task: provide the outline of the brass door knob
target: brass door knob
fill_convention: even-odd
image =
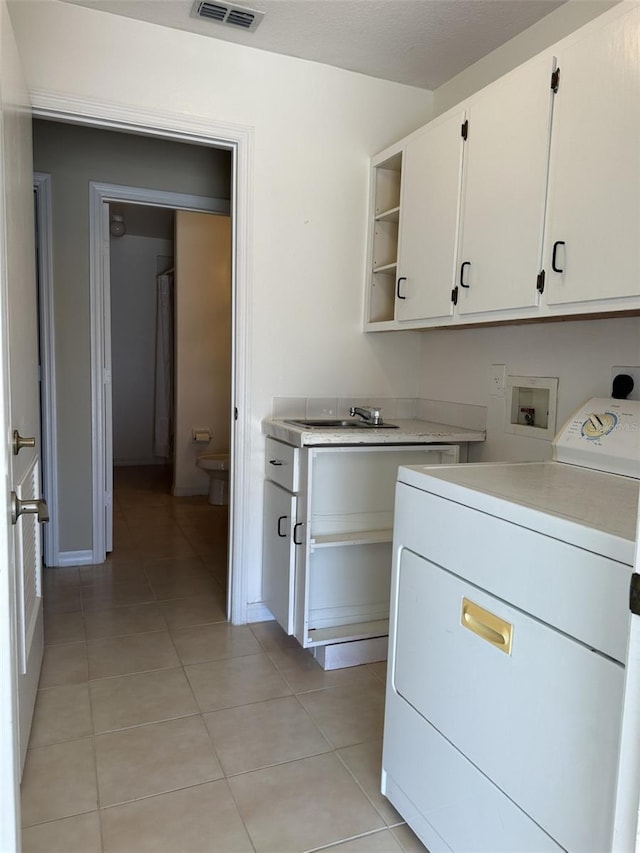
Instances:
[[[11,491],[11,512],[12,524],[16,524],[19,517],[23,514],[36,514],[38,523],[45,523],[49,521],[49,514],[47,505],[45,499],[40,499],[22,500],[17,497],[16,493]]]
[[[27,447],[31,448],[35,447],[36,440],[35,437],[24,437],[19,434],[18,430],[13,430],[12,446],[14,455],[18,455],[19,451],[23,448]]]

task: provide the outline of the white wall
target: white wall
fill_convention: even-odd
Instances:
[[[231,365],[231,223],[229,217],[182,211],[177,211],[175,233],[176,274],[175,279],[175,326],[176,330],[175,389],[176,412],[173,490],[174,495],[207,494],[209,481],[207,474],[196,466],[197,455],[204,452],[229,452]],[[210,445],[193,443],[193,429],[206,428],[213,434]]]
[[[156,278],[158,257],[173,258],[173,241],[127,234],[110,240],[112,374],[113,448],[114,465],[153,464],[159,460],[154,456],[153,439],[156,342],[156,311],[157,301]]]
[[[251,257],[253,276],[250,448],[251,458],[249,518],[261,519],[264,442],[259,423],[269,411],[273,395],[415,396],[419,335],[364,336],[361,332],[369,156],[430,119],[433,96],[428,92],[313,63],[259,51],[51,0],[47,2],[17,2],[11,10],[29,88],[34,91],[120,104],[146,110],[207,117],[254,128],[252,191],[253,209]],[[88,509],[90,497],[89,411],[88,362],[80,361],[73,366],[79,391],[72,403],[85,431],[74,461],[78,471],[77,500]],[[73,293],[77,308],[56,314],[84,354],[88,346],[88,291]],[[246,546],[251,570],[247,600],[258,601],[261,595],[261,525],[257,523]],[[90,522],[83,509],[77,539],[63,547],[90,548]],[[72,457],[68,448],[62,460],[63,467]]]
[[[487,406],[487,442],[472,447],[469,461],[533,461],[551,458],[551,442],[504,433],[504,398],[489,396],[489,380],[491,364],[505,364],[509,375],[559,378],[557,421],[558,428],[581,403],[592,396],[610,396],[611,367],[615,365],[631,366],[640,365],[640,317],[558,322],[535,325],[510,326],[449,331],[431,331],[422,333],[419,395],[426,398]]]

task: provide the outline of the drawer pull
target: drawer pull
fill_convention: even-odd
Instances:
[[[513,625],[484,609],[470,600],[463,598],[462,602],[461,625],[507,654],[511,654],[513,629]]]
[[[269,460],[269,464],[275,466],[281,466],[285,463],[283,461],[276,459],[271,459],[273,460]]]

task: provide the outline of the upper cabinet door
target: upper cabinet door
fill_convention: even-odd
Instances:
[[[594,27],[559,50],[560,83],[555,105],[548,210],[544,260],[548,304],[582,303],[593,300],[640,296],[640,7],[611,20],[605,27]]]
[[[456,110],[443,119],[435,121],[407,141],[403,161],[399,252],[395,315],[397,320],[415,320],[451,316],[453,307],[451,295],[455,273],[463,143],[461,132],[464,115],[462,111]]]
[[[470,100],[468,134],[465,153],[462,220],[458,275],[458,311],[460,315],[535,307],[540,297],[535,285],[541,264],[553,92],[550,84],[555,61],[549,53],[527,63],[488,87]]]

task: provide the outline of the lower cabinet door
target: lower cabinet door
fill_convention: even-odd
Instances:
[[[296,521],[297,496],[266,480],[265,493],[263,547],[263,598],[264,602],[276,620],[289,635],[293,633],[293,620],[296,546],[293,537],[293,532]]]

